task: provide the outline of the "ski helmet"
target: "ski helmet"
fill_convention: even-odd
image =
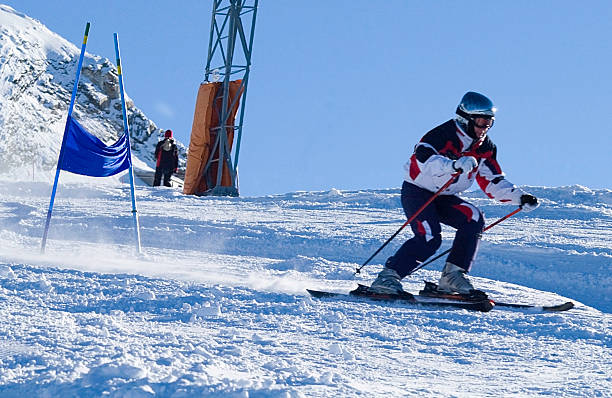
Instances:
[[[479,117],[486,118],[494,118],[497,109],[494,106],[492,101],[484,95],[474,92],[468,92],[462,97],[461,101],[456,110],[457,114],[469,120]]]
[[[477,138],[477,135],[474,130],[475,122],[475,118],[481,118],[490,119],[491,123],[489,127],[491,127],[495,118],[496,109],[490,99],[483,95],[475,92],[468,92],[462,97],[461,101],[456,110],[457,117],[456,119],[470,137]]]

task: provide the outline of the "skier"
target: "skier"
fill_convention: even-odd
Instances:
[[[158,142],[155,151],[155,156],[157,160],[153,186],[159,186],[163,175],[163,180],[164,186],[171,187],[171,181],[172,174],[176,172],[178,167],[178,149],[174,141],[172,130],[165,130],[164,139]]]
[[[368,290],[375,293],[400,294],[404,292],[400,281],[421,263],[434,254],[441,244],[441,223],[457,229],[453,244],[440,278],[438,288],[442,292],[475,295],[483,293],[476,290],[466,276],[470,270],[476,255],[484,224],[484,216],[475,206],[455,195],[468,189],[475,179],[488,196],[501,202],[519,205],[525,210],[531,211],[539,205],[536,197],[525,192],[506,180],[496,159],[496,147],[486,133],[493,126],[496,109],[490,99],[476,92],[466,92],[456,110],[456,117],[427,132],[415,147],[413,155],[404,167],[406,173],[401,192],[401,202],[406,215],[410,217],[458,172],[453,183],[430,203],[410,224],[414,236],[403,244],[394,255],[388,258],[383,269]]]

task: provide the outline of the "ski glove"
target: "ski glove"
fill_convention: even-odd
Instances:
[[[454,170],[463,173],[469,173],[479,165],[475,157],[469,156],[464,156],[454,161],[452,165]]]
[[[537,198],[535,196],[528,194],[522,194],[520,198],[520,205],[523,210],[527,211],[531,211],[537,208],[539,205]]]

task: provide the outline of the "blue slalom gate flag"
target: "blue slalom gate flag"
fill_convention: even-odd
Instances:
[[[86,24],[85,32],[80,54],[72,93],[54,181],[41,244],[41,253],[45,252],[46,244],[53,207],[61,169],[77,174],[95,177],[102,177],[111,176],[125,170],[129,170],[130,187],[132,206],[132,216],[134,221],[136,246],[137,252],[141,254],[141,247],[139,225],[136,206],[133,171],[131,161],[130,138],[120,59],[117,33],[114,34],[118,76],[121,96],[124,130],[124,134],[112,145],[107,145],[88,131],[71,117],[73,110],[89,32],[90,22]]]
[[[73,173],[87,176],[98,177],[112,176],[130,167],[130,152],[128,147],[129,143],[128,137],[125,133],[113,144],[109,146],[90,133],[69,115],[67,122],[65,134],[65,142],[59,168]]]

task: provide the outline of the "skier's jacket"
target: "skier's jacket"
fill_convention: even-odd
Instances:
[[[414,152],[410,159],[405,165],[405,181],[433,192],[438,191],[451,177],[456,172],[453,167],[453,161],[463,156],[474,156],[478,162],[478,166],[469,173],[461,173],[441,195],[453,195],[464,191],[472,186],[475,179],[481,188],[489,197],[499,201],[520,205],[520,196],[526,193],[506,179],[496,159],[496,147],[487,135],[479,140],[473,139],[465,133],[460,124],[452,119],[427,132],[415,147]]]
[[[175,171],[178,167],[178,149],[172,138],[167,138],[159,142],[158,141],[155,151],[155,156],[157,160],[156,167],[165,170],[170,170]]]

